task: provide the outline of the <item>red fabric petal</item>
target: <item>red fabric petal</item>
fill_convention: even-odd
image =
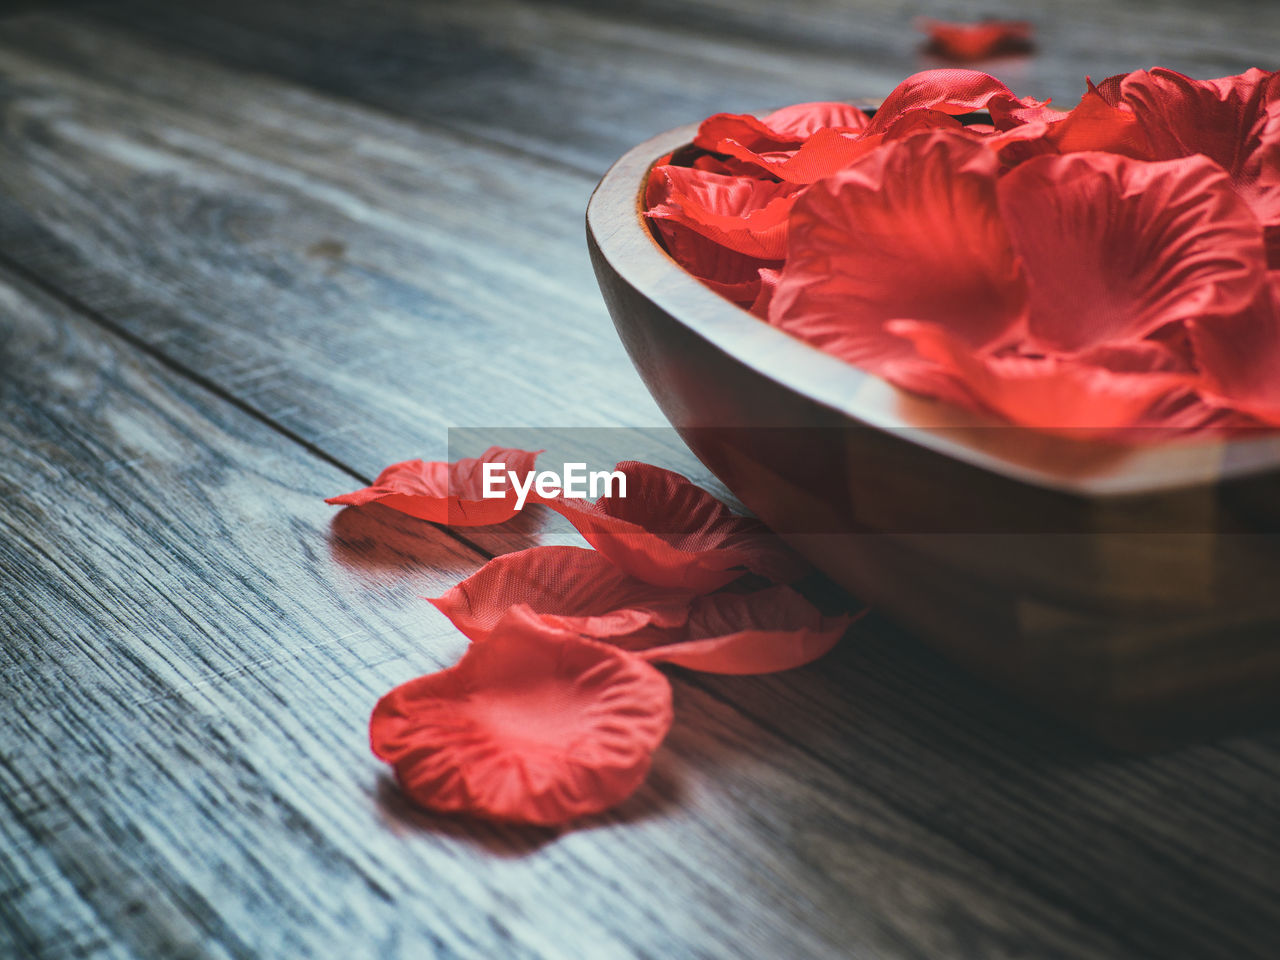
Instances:
[[[834,128],[847,131],[860,131],[868,125],[870,118],[862,109],[847,103],[839,102],[809,102],[784,107],[766,116],[762,122],[779,137],[787,137],[797,142],[803,142],[822,129]]]
[[[664,219],[652,220],[668,253],[683,269],[726,298],[748,308],[760,294],[760,268],[780,268],[781,261],[764,260],[731,250],[680,223]]]
[[[867,134],[881,133],[906,113],[913,110],[930,109],[947,114],[957,115],[969,113],[989,107],[994,99],[1025,106],[1039,105],[1038,101],[1025,101],[1015,98],[1007,86],[996,78],[978,71],[954,68],[918,72],[909,77],[895,88],[877,110],[866,130]]]
[[[1234,316],[1190,321],[1187,325],[1198,361],[1206,377],[1201,390],[1211,402],[1241,410],[1269,424],[1280,426],[1280,271],[1270,274],[1269,287],[1250,308]]]
[[[810,184],[833,174],[869,152],[880,142],[880,136],[869,137],[836,129],[825,129],[817,132],[797,149],[758,152],[731,141],[721,142],[722,151],[742,162],[757,165],[761,172],[793,184]]]
[[[615,467],[627,476],[626,496],[604,496],[594,503],[557,497],[541,501],[567,518],[592,545],[625,572],[649,583],[704,593],[717,589],[749,571],[779,582],[791,582],[806,573],[809,565],[757,520],[732,514],[724,504],[679,474],[647,464],[626,461]]]
[[[1106,81],[1097,90],[1108,101],[1131,109],[1143,132],[1151,159],[1163,160],[1203,154],[1223,167],[1263,224],[1280,226],[1280,184],[1270,184],[1264,173],[1269,118],[1280,99],[1280,74],[1253,69],[1239,75],[1209,80],[1196,80],[1172,70],[1157,68],[1150,71],[1139,71]]]
[[[889,325],[893,331],[911,341],[920,355],[950,372],[974,400],[970,405],[991,411],[1017,424],[1047,430],[1080,431],[1104,433],[1136,425],[1152,406],[1173,392],[1196,382],[1192,373],[1117,372],[1106,365],[1087,362],[1086,358],[1035,357],[1015,355],[979,356],[946,329],[936,324],[898,321]],[[1106,355],[1101,359],[1114,365],[1118,358]]]
[[[651,662],[662,662],[704,672],[740,675],[772,673],[802,666],[824,655],[838,642],[855,618],[848,616],[826,617],[806,599],[790,587],[778,586],[750,593],[722,593],[700,598],[695,604],[680,640],[647,648],[637,655]]]
[[[502,820],[552,825],[606,809],[630,795],[643,780],[672,719],[670,686],[660,672],[635,656],[617,648],[548,630],[536,620],[513,610],[482,643],[472,644],[455,667],[410,681],[392,690],[377,703],[370,720],[370,742],[376,756],[393,765],[400,786],[417,803],[440,812],[463,812]]]
[[[755,152],[767,152],[797,147],[820,130],[827,129],[859,131],[868,124],[868,116],[862,110],[849,104],[836,102],[814,102],[788,106],[772,113],[761,120],[749,115],[717,114],[703,121],[694,140],[694,145],[716,153],[727,153],[726,145],[734,144]]]
[[[488,449],[478,458],[466,458],[452,463],[415,460],[394,464],[384,469],[371,486],[346,494],[326,499],[328,504],[354,506],[378,503],[423,520],[453,526],[478,526],[504,522],[515,516],[517,499],[505,471],[515,472],[522,481],[533,468],[538,453],[494,446]],[[485,463],[501,463],[505,495],[501,498],[483,498],[483,467]]]
[[[1140,159],[1150,159],[1150,147],[1142,128],[1132,110],[1126,105],[1113,105],[1095,90],[1090,89],[1082,98],[1080,102],[1063,121],[1052,125],[1045,133],[1046,138],[1059,152],[1106,151]]]
[[[1105,82],[1097,88],[1099,95],[1115,104],[1130,107],[1147,137],[1152,159],[1172,159],[1199,154],[1207,156],[1236,177],[1250,154],[1256,147],[1257,127],[1268,106],[1280,92],[1280,77],[1255,69],[1237,76],[1201,81],[1161,67],[1149,71],[1138,71]]]
[[[886,321],[907,318],[941,323],[974,349],[994,347],[1010,339],[1022,326],[1026,313],[1026,282],[996,209],[997,157],[973,138],[939,130],[888,144],[847,170],[810,188],[797,202],[791,220],[790,252],[769,309],[770,322],[830,353],[885,376],[900,377],[916,357],[908,343],[884,330]]]
[[[653,171],[647,198],[650,205],[647,216],[679,223],[719,245],[748,256],[768,260],[781,260],[785,254],[787,219],[794,201],[796,187],[789,184],[721,175],[685,167],[667,166]]]
[[[570,546],[541,546],[496,557],[478,571],[437,598],[428,598],[472,641],[484,641],[510,608],[521,605],[548,625],[595,638],[627,635],[647,627],[670,628],[685,624],[694,593],[667,587],[655,586],[627,575],[605,556],[593,550]]]
[[[1002,54],[1023,53],[1031,49],[1032,26],[1029,22],[990,19],[975,23],[961,23],[941,21],[923,17],[915,21],[916,28],[929,37],[928,52],[957,61],[972,61]]]
[[[1149,164],[1102,152],[1033,158],[1000,179],[1000,208],[1011,237],[1032,281],[1029,329],[1035,346],[1050,351],[1078,351],[1108,340],[1140,338],[1168,323],[1193,317],[1230,315],[1251,303],[1264,279],[1265,257],[1259,225],[1218,166],[1201,157]]]

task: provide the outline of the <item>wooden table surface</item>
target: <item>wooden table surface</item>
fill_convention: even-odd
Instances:
[[[391,685],[454,662],[465,640],[419,596],[440,592],[500,550],[539,541],[538,522],[466,539],[379,511],[335,513],[321,498],[360,486],[389,461],[445,457],[449,427],[619,427],[663,423],[619,345],[588,266],[581,219],[591,187],[615,157],[650,134],[712,114],[817,99],[877,96],[925,65],[911,16],[1002,12],[1036,22],[1039,52],[987,65],[1020,92],[1075,103],[1084,80],[1157,63],[1206,77],[1280,65],[1280,4],[1115,3],[696,0],[478,0],[457,4],[388,0],[117,0],[0,6],[0,958],[725,958],[1275,957],[1280,949],[1280,735],[1266,731],[1139,758],[1113,756],[966,677],[880,618],[867,619],[818,665],[763,679],[674,675],[677,721],[644,788],[617,810],[568,830],[525,829],[430,815],[407,805],[367,745],[368,710]],[[688,453],[673,445],[661,464],[709,479]]]

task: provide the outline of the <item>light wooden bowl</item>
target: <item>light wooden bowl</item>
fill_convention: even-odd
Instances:
[[[1121,747],[1141,748],[1280,715],[1280,440],[1276,435],[1122,448],[1011,427],[905,393],[764,323],[706,288],[674,262],[655,240],[641,214],[642,187],[654,160],[692,141],[695,125],[663,133],[625,154],[601,180],[587,207],[588,244],[599,283],[621,339],[654,398],[697,456],[751,509],[830,576],[971,670]]]

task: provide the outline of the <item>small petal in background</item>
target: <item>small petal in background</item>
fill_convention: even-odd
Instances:
[[[914,26],[928,37],[923,47],[924,52],[954,62],[969,62],[1003,55],[1026,54],[1034,49],[1032,24],[1026,21],[1016,21],[991,19],[970,23],[942,21],[924,17],[915,19]]]

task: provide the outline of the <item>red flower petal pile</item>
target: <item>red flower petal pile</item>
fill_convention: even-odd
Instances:
[[[956,69],[926,71],[905,80],[872,116],[840,103],[800,104],[761,118],[723,114],[704,120],[693,143],[701,151],[684,167],[664,158],[650,172],[646,193],[647,214],[668,251],[688,272],[764,321],[909,390],[1041,429],[1079,430],[1117,438],[1129,427],[1182,431],[1280,426],[1280,74],[1255,71],[1204,82],[1159,67],[1091,84],[1077,107],[1065,113],[1014,93],[986,73]]]
[[[722,503],[678,474],[642,463],[624,461],[615,468],[626,476],[626,495],[608,495],[593,503],[532,493],[530,498],[566,516],[595,549],[548,545],[499,556],[432,602],[472,641],[456,666],[400,685],[378,701],[369,723],[372,750],[392,767],[405,793],[427,808],[537,824],[555,824],[609,808],[638,788],[672,720],[670,687],[656,663],[721,674],[759,674],[798,667],[826,653],[845,632],[854,617],[825,615],[790,584],[811,573],[807,564],[757,521],[732,514]],[[477,459],[448,464],[411,461],[386,468],[373,486],[325,502],[357,506],[378,502],[413,516],[463,526],[510,519],[514,504],[482,498],[482,462],[497,462],[527,476],[537,454],[494,447]]]

